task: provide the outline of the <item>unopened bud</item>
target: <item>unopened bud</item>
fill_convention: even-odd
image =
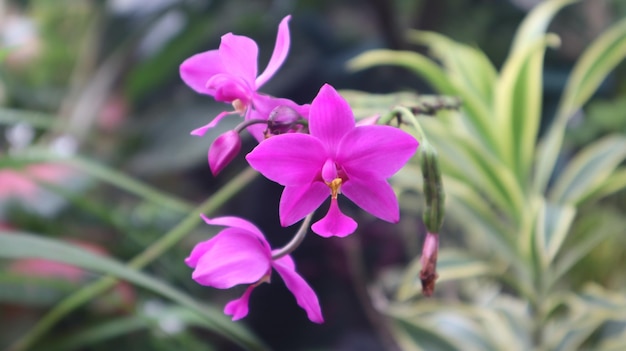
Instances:
[[[303,119],[295,109],[282,105],[284,106],[279,106],[273,109],[269,116],[267,123],[267,129],[265,133],[266,138],[272,136],[292,132],[299,132],[304,128],[302,123]]]
[[[241,139],[238,132],[231,130],[216,138],[210,147],[208,153],[208,162],[213,175],[217,175],[222,170],[237,156],[241,148]]]
[[[439,234],[428,232],[423,245],[422,254],[420,261],[422,268],[420,272],[420,278],[422,285],[422,291],[425,296],[430,296],[434,293],[436,279],[439,277],[436,270],[439,242]]]

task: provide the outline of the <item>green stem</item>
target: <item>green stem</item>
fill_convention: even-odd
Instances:
[[[299,229],[290,242],[282,248],[273,253],[272,258],[274,260],[278,259],[293,252],[301,243],[307,234],[310,222],[315,212],[313,212],[306,216]]]
[[[156,259],[177,243],[201,222],[200,213],[209,215],[215,211],[244,187],[252,181],[257,174],[253,169],[247,169],[224,186],[217,192],[194,210],[177,225],[159,239],[130,261],[127,265],[138,270],[144,267]],[[75,309],[111,288],[118,281],[114,278],[106,276],[83,288],[66,298],[58,304],[47,314],[40,319],[37,324],[11,346],[7,351],[23,351],[30,347],[49,331],[61,319]]]

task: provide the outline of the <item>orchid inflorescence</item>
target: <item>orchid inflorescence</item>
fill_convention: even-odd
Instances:
[[[302,241],[315,211],[330,197],[330,205],[326,215],[311,226],[313,232],[323,237],[344,237],[355,232],[357,225],[355,220],[341,212],[337,199],[342,194],[364,210],[385,221],[395,223],[399,221],[399,203],[388,179],[401,169],[414,154],[420,144],[412,135],[398,128],[380,124],[381,118],[374,118],[358,124],[348,103],[332,86],[324,84],[310,105],[300,105],[288,99],[272,97],[258,91],[278,70],[286,58],[290,47],[289,20],[289,15],[280,22],[275,48],[266,69],[257,77],[257,45],[252,39],[230,33],[222,36],[219,48],[194,55],[180,65],[180,75],[184,82],[198,93],[212,96],[215,100],[231,104],[235,110],[222,112],[209,123],[192,131],[191,135],[202,136],[226,116],[236,113],[245,119],[241,124],[216,138],[208,151],[208,163],[215,176],[228,165],[241,150],[240,132],[246,130],[260,143],[245,157],[250,166],[267,178],[284,186],[279,206],[280,224],[286,227],[305,219],[293,240],[281,249],[272,250],[262,232],[252,223],[237,217],[202,218],[207,224],[227,227],[212,238],[196,245],[185,262],[194,269],[192,278],[202,285],[225,289],[241,284],[249,284],[243,296],[227,304],[224,312],[236,320],[248,315],[248,303],[252,290],[261,283],[270,281],[272,269],[276,270],[312,322],[322,323],[323,319],[319,302],[315,292],[297,272],[290,254]],[[440,217],[429,228],[428,262],[436,261],[437,235],[441,222]],[[433,283],[436,276],[433,266],[430,276]],[[438,205],[434,211],[442,214],[442,206]],[[437,196],[443,200],[441,191]]]

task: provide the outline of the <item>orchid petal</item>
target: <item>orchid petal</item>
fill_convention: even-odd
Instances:
[[[253,224],[246,220],[239,217],[231,216],[227,216],[212,218],[207,218],[204,214],[200,214],[201,217],[208,225],[223,226],[234,228],[237,228],[248,231],[262,238],[264,238],[261,230]]]
[[[336,160],[345,170],[349,174],[363,179],[365,174],[374,176],[380,179],[385,179],[390,177],[403,167],[415,152],[419,144],[416,139],[409,134],[397,128],[382,126],[364,126],[355,128],[345,135],[339,146],[340,151]]]
[[[248,105],[252,99],[255,91],[251,84],[243,78],[226,73],[213,75],[206,83],[207,91],[214,97],[216,101],[230,103],[236,100],[240,100],[243,105]]]
[[[311,105],[309,120],[309,126],[310,134],[320,140],[330,153],[330,155],[334,155],[337,149],[339,143],[343,136],[355,127],[355,120],[351,109],[346,100],[342,98],[332,86],[325,84],[314,99]]]
[[[286,59],[290,46],[290,36],[288,24],[291,17],[289,14],[288,16],[284,17],[280,23],[278,28],[278,32],[274,50],[268,64],[263,73],[260,74],[256,79],[256,87],[259,88],[269,80],[275,73]]]
[[[399,207],[397,199],[393,190],[389,184],[384,180],[377,180],[372,176],[364,180],[356,177],[352,177],[341,186],[342,193],[360,207],[366,211],[379,218],[389,222],[395,223],[399,221]]]
[[[244,293],[240,298],[233,300],[226,304],[223,312],[227,315],[232,315],[232,320],[235,321],[246,317],[249,311],[249,301],[251,293],[255,286],[251,285],[246,289]]]
[[[342,213],[339,208],[337,199],[331,199],[331,201],[329,210],[325,217],[313,224],[311,228],[317,234],[323,237],[332,237],[330,236],[344,237],[355,232],[358,225],[352,218]]]
[[[252,233],[236,228],[227,228],[211,239],[216,242],[198,261],[192,277],[199,284],[223,289],[232,287],[239,284],[248,284],[257,282],[270,272],[271,252],[268,243]]]
[[[204,126],[195,129],[189,134],[196,136],[204,136],[208,130],[216,126],[219,122],[222,119],[228,115],[234,113],[234,111],[224,111],[219,114],[209,123]]]
[[[224,72],[224,68],[218,50],[211,50],[202,53],[196,54],[186,59],[179,67],[179,72],[182,80],[190,87],[197,92],[204,94],[211,95],[208,88],[205,86],[208,80],[215,75]]]
[[[185,262],[188,266],[192,268],[196,268],[198,262],[202,256],[203,256],[214,246],[215,242],[214,240],[206,240],[195,245],[190,254],[185,260]]]
[[[258,48],[256,43],[248,37],[228,33],[222,36],[219,48],[219,54],[226,72],[242,78],[255,90],[254,83],[257,73]]]
[[[279,205],[280,223],[284,227],[290,226],[303,218],[310,213],[317,209],[329,195],[329,190],[325,183],[317,181],[312,183],[301,186],[286,186],[283,191]]]
[[[295,297],[298,305],[306,311],[308,317],[312,322],[320,324],[324,322],[319,301],[314,291],[308,284],[295,270],[295,266],[290,256],[285,256],[274,261],[273,266],[282,278],[285,284]]]
[[[325,150],[320,141],[310,135],[293,133],[295,134],[285,134],[272,137],[262,142],[245,157],[250,165],[266,177],[284,186],[301,185],[312,182],[318,175],[326,159]]]

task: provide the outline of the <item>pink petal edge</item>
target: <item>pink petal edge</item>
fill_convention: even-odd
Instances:
[[[231,301],[225,305],[224,312],[227,315],[231,315],[233,321],[241,319],[247,316],[249,311],[249,300],[252,292],[255,286],[251,284],[245,291],[243,295],[239,298]]]
[[[290,35],[288,23],[292,16],[288,15],[282,19],[279,25],[276,41],[273,53],[265,70],[257,77],[255,83],[257,89],[266,83],[278,70],[285,60],[288,54],[290,46]]]
[[[285,256],[273,262],[273,266],[282,278],[285,284],[295,297],[298,305],[306,311],[308,317],[312,322],[320,324],[324,322],[319,301],[314,291],[302,277],[295,271],[295,267],[289,256]]]

